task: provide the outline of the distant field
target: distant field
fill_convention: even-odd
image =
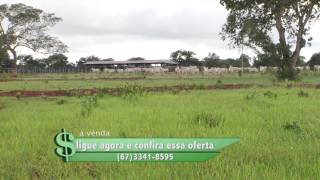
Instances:
[[[6,78],[2,78],[2,83],[0,79],[0,91],[21,90],[62,90],[74,88],[78,89],[99,88],[118,87],[124,84],[129,83],[148,87],[161,86],[186,85],[215,85],[219,79],[223,84],[246,84],[267,85],[271,85],[274,83],[278,83],[273,74],[268,73],[264,74],[257,73],[253,74],[243,74],[241,78],[238,74],[228,74],[219,76],[215,75],[203,75],[199,74],[193,75],[166,74],[160,75],[156,75],[136,73],[129,74],[127,73],[122,74],[120,73],[91,73],[87,74],[84,73],[80,74],[47,74],[23,75],[14,80]],[[296,83],[303,83],[320,84],[320,73],[306,73],[301,76],[301,81]],[[294,81],[289,83],[295,83]]]
[[[0,143],[0,179],[22,179],[27,178],[50,179],[139,179],[264,179],[317,179],[320,175],[320,129],[319,112],[320,100],[320,90],[308,90],[292,89],[272,88],[260,89],[203,91],[194,91],[177,93],[160,93],[150,94],[132,99],[126,99],[122,97],[98,97],[97,104],[88,115],[82,115],[84,108],[82,103],[87,97],[77,98],[24,98],[19,101],[14,98],[0,97],[0,135],[2,139]],[[56,146],[53,141],[53,137],[63,127],[79,136],[80,131],[103,130],[109,130],[112,137],[228,137],[237,136],[241,137],[241,142],[226,149],[216,158],[204,163],[177,163],[173,164],[163,163],[82,163],[66,164],[53,153]],[[196,117],[204,113],[209,114],[210,121],[220,121],[219,125],[212,127],[207,124],[199,124]]]

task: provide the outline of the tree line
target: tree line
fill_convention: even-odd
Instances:
[[[213,68],[246,67],[254,67],[258,68],[262,66],[267,67],[278,67],[279,60],[276,58],[267,54],[260,54],[256,57],[252,58],[245,54],[241,54],[239,58],[233,58],[221,59],[215,52],[209,53],[205,58],[201,59],[196,58],[196,53],[192,51],[186,50],[177,50],[170,54],[170,59],[178,64],[178,66],[204,66],[209,68]],[[58,69],[65,68],[69,69],[76,68],[86,68],[85,63],[95,61],[114,61],[113,58],[102,59],[94,55],[86,57],[82,57],[75,63],[68,61],[68,57],[63,54],[54,54],[46,58],[35,58],[31,55],[22,55],[17,57],[18,68],[41,69]],[[314,54],[308,62],[305,62],[305,58],[301,56],[297,62],[297,66],[310,66],[312,70],[315,65],[320,65],[320,52]],[[4,50],[0,50],[0,68],[4,69],[11,68],[13,62],[10,58],[8,53]],[[140,57],[133,57],[127,60],[130,61],[142,61],[147,59]]]
[[[171,59],[179,64],[179,66],[205,66],[209,68],[214,67],[222,68],[237,67],[254,67],[258,68],[262,66],[265,67],[280,67],[280,62],[281,62],[280,58],[271,54],[267,53],[260,53],[255,57],[252,58],[245,54],[240,55],[240,57],[233,59],[234,58],[221,59],[217,54],[213,52],[208,54],[209,55],[201,60],[194,58],[196,54],[192,51],[184,50],[179,50],[171,53]],[[313,70],[315,65],[320,65],[320,52],[314,54],[309,61],[305,62],[305,57],[301,56],[300,55],[296,63],[296,66],[310,66]]]

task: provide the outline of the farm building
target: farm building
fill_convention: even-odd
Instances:
[[[163,68],[176,67],[177,65],[178,64],[170,60],[138,60],[136,61],[96,61],[86,62],[85,65],[90,68],[95,69],[101,69],[99,70],[108,69],[118,69],[137,68],[144,68],[161,67]]]

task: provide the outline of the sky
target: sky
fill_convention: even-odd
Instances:
[[[47,12],[54,13],[63,20],[50,30],[50,34],[57,37],[69,47],[69,52],[66,54],[71,62],[77,62],[79,58],[94,55],[103,59],[110,58],[117,60],[124,60],[134,57],[143,57],[147,59],[169,59],[172,52],[176,50],[183,49],[194,51],[196,53],[196,57],[201,59],[207,56],[210,52],[214,52],[222,58],[235,58],[239,57],[241,53],[241,49],[233,49],[228,46],[228,42],[223,42],[219,34],[228,14],[228,13],[218,0],[0,0],[0,4],[7,3],[23,3],[43,10]],[[302,54],[307,60],[311,57],[313,53],[320,51],[320,23],[317,23],[312,26],[311,34],[313,38],[313,45],[302,50]],[[28,54],[39,55],[25,49],[20,48],[17,53],[24,54]],[[244,53],[254,56],[250,49],[244,49]]]

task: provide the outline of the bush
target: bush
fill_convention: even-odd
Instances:
[[[197,115],[196,114],[195,120],[194,120],[196,124],[206,126],[204,127],[214,128],[219,126],[220,125],[224,125],[224,123],[225,119],[221,116],[212,114],[213,113],[209,113],[203,112],[205,113],[201,113]]]
[[[270,98],[277,99],[278,95],[277,94],[270,91],[268,91],[264,93],[264,96]]]
[[[125,99],[137,99],[137,98],[145,95],[146,93],[145,89],[142,86],[138,85],[134,85],[126,84],[122,86],[119,89],[119,95]]]
[[[106,95],[105,91],[101,90],[100,89],[96,95],[100,98],[102,98]]]
[[[61,99],[57,101],[58,106],[59,105],[62,105],[66,103],[67,102],[63,99]]]
[[[79,98],[83,96],[83,92],[82,94],[81,90],[77,89],[74,89],[72,88],[67,91],[65,93],[66,96],[75,96],[79,97]]]
[[[206,88],[207,87],[203,84],[199,84],[201,85],[198,85],[198,89],[201,90],[205,90]]]
[[[276,76],[278,80],[283,80],[298,81],[300,80],[299,73],[297,70],[288,68],[280,68],[277,72]]]
[[[21,98],[22,93],[21,92],[17,92],[16,95],[16,99],[18,100],[22,99]]]
[[[174,87],[171,91],[172,94],[175,95],[179,94],[181,91],[179,89],[175,88]]]
[[[309,94],[308,93],[301,90],[298,94],[299,97],[309,97]]]
[[[127,138],[128,137],[126,133],[123,131],[122,130],[119,134],[120,137],[123,138]]]
[[[246,100],[250,100],[254,99],[257,95],[257,94],[258,93],[254,92],[250,94],[247,94],[246,96]]]
[[[296,121],[295,121],[291,123],[287,123],[282,127],[286,130],[290,130],[298,132],[302,131],[302,130],[298,122]]]
[[[224,85],[222,81],[220,80],[221,79],[217,80],[216,84],[216,88],[220,89],[224,89]]]
[[[86,117],[90,115],[92,111],[93,108],[98,106],[98,101],[97,96],[86,96],[82,102],[81,101],[82,106],[81,115],[84,117]]]

